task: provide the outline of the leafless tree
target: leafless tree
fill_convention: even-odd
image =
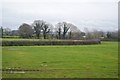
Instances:
[[[41,20],[35,20],[32,25],[34,27],[34,31],[36,35],[36,36],[39,40],[41,33],[42,28],[45,24],[45,21]]]

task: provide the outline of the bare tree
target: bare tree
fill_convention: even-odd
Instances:
[[[62,36],[63,39],[69,38],[67,39],[80,39],[80,32],[81,32],[76,26],[71,23],[63,22],[59,22],[58,24],[57,22],[56,28],[55,28],[58,35],[59,40]]]
[[[102,38],[100,39],[104,38],[105,35],[103,31],[99,31],[95,29],[91,32],[93,38]]]
[[[107,39],[110,40],[116,40],[114,41],[118,40],[117,41],[119,40],[119,36],[117,35],[119,35],[118,31],[115,31],[111,32],[107,32],[106,36],[107,34]]]
[[[81,34],[80,36],[81,32],[78,28],[78,27],[71,23],[68,23],[69,28],[70,26],[69,34],[69,38],[72,39],[80,39],[80,38]]]
[[[58,34],[58,39],[61,39],[61,34],[62,30],[61,32],[61,27],[59,27],[57,32]]]
[[[65,39],[66,34],[70,28],[71,27],[68,27],[66,22],[63,22],[63,39]]]
[[[45,25],[45,21],[41,20],[35,20],[32,25],[34,28],[35,33],[37,38],[39,39],[41,34],[42,27]]]
[[[56,37],[59,39],[61,39],[62,31],[62,23],[58,22],[60,23],[57,23],[55,26],[55,30],[57,34]]]
[[[41,32],[43,34],[43,38],[46,39],[47,35],[50,31],[51,29],[51,32],[53,28],[52,24],[45,22],[47,21],[39,20],[35,20],[33,24],[32,24],[34,28],[36,36],[38,37],[36,38],[40,38],[41,36]]]
[[[85,27],[84,30],[86,34],[86,36],[85,34],[86,39],[92,39],[92,34],[89,30],[89,29]]]
[[[49,25],[45,24],[46,25],[42,26],[43,34],[44,39],[46,39],[47,33],[51,32],[50,31]]]
[[[65,37],[70,27],[68,27],[68,23],[64,22],[59,22],[56,26],[56,31],[58,35],[58,38],[61,39],[61,36],[64,40],[65,38]]]

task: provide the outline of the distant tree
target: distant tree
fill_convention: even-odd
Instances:
[[[19,30],[12,30],[10,34],[10,36],[19,36]]]
[[[33,30],[31,26],[29,24],[23,23],[19,28],[19,33],[20,37],[25,38],[31,38],[33,34]]]
[[[117,41],[118,41],[119,37],[118,36],[118,31],[113,31],[115,32],[111,32],[111,39]]]
[[[35,20],[33,24],[31,25],[34,27],[35,33],[38,39],[39,37],[40,39],[41,33],[43,34],[43,38],[46,39],[47,37],[47,35],[50,31],[50,29],[52,34],[53,25],[52,27],[52,24],[47,23],[46,21],[40,20]]]
[[[3,28],[1,26],[0,31],[0,36],[2,39],[3,35]]]
[[[6,36],[10,36],[11,30],[10,28],[4,28],[3,31],[4,38]]]
[[[89,39],[93,39],[98,38],[103,39],[105,36],[105,32],[96,30],[97,29],[92,29],[94,30],[90,31],[86,28],[85,27],[86,38]]]
[[[115,31],[107,32],[106,35],[105,40],[109,40],[112,41],[110,40],[114,41],[118,41],[119,39],[119,30]]]
[[[59,27],[57,32],[58,34],[58,39],[61,39],[61,27]]]
[[[87,34],[85,32],[81,32],[81,36],[85,36]]]
[[[55,26],[55,30],[57,34],[56,37],[59,39],[61,39],[62,31],[62,24],[61,23],[57,23]]]
[[[1,27],[0,30],[0,37],[7,37],[5,38],[15,36],[19,36],[19,34],[18,30],[12,30],[9,28],[5,28]]]
[[[10,37],[11,35],[12,30],[9,28],[5,28],[1,27],[0,30],[0,37]]]
[[[79,40],[81,38],[82,40],[80,32],[72,32],[71,37],[72,35],[71,39],[75,40]]]
[[[70,27],[68,27],[66,22],[63,22],[63,39],[65,39],[65,36],[68,31]]]
[[[69,34],[69,39],[72,39],[77,40],[81,38],[81,34],[80,36],[81,32],[78,28],[78,27],[71,23],[68,23],[67,26],[70,27],[69,32],[68,30]]]
[[[93,36],[93,32],[91,31],[89,31],[89,29],[85,27],[84,30],[86,34],[86,39],[93,39],[94,37]]]
[[[76,26],[71,23],[64,22],[60,22],[56,24],[55,29],[57,33],[58,39],[62,38],[63,39],[80,39],[80,32],[81,32]]]
[[[60,39],[62,37],[64,40],[65,38],[67,33],[70,28],[68,25],[68,23],[64,22],[61,23],[60,21],[56,26],[56,31],[58,34],[58,38]],[[62,36],[61,36],[61,35],[62,35]]]
[[[43,34],[44,39],[46,39],[47,33],[51,32],[50,31],[49,25],[45,24],[46,25],[42,26]]]
[[[72,31],[70,31],[69,34],[69,39],[73,38],[72,37]]]
[[[105,37],[105,33],[103,31],[99,31],[95,29],[91,32],[93,38],[101,38],[101,39]]]
[[[110,39],[111,37],[111,32],[107,32],[107,38]]]
[[[41,20],[35,20],[32,25],[34,28],[35,33],[37,38],[39,39],[41,34],[42,27],[45,25],[45,21]]]
[[[120,29],[118,29],[118,41],[120,41]]]

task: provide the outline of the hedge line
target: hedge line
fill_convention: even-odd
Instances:
[[[82,41],[78,40],[62,40],[56,41],[58,40],[54,41],[31,41],[27,40],[29,41],[24,40],[26,41],[23,40],[21,41],[2,41],[2,46],[33,46],[46,45],[86,45],[95,44],[99,44],[102,42],[99,40],[86,40]]]

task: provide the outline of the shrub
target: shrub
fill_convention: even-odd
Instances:
[[[95,44],[99,44],[102,42],[100,40],[96,39],[92,40],[82,40],[84,41],[78,40],[59,40],[45,41],[32,41],[28,40],[14,41],[7,41],[3,40],[2,42],[2,46],[33,46],[46,45],[88,45]]]

